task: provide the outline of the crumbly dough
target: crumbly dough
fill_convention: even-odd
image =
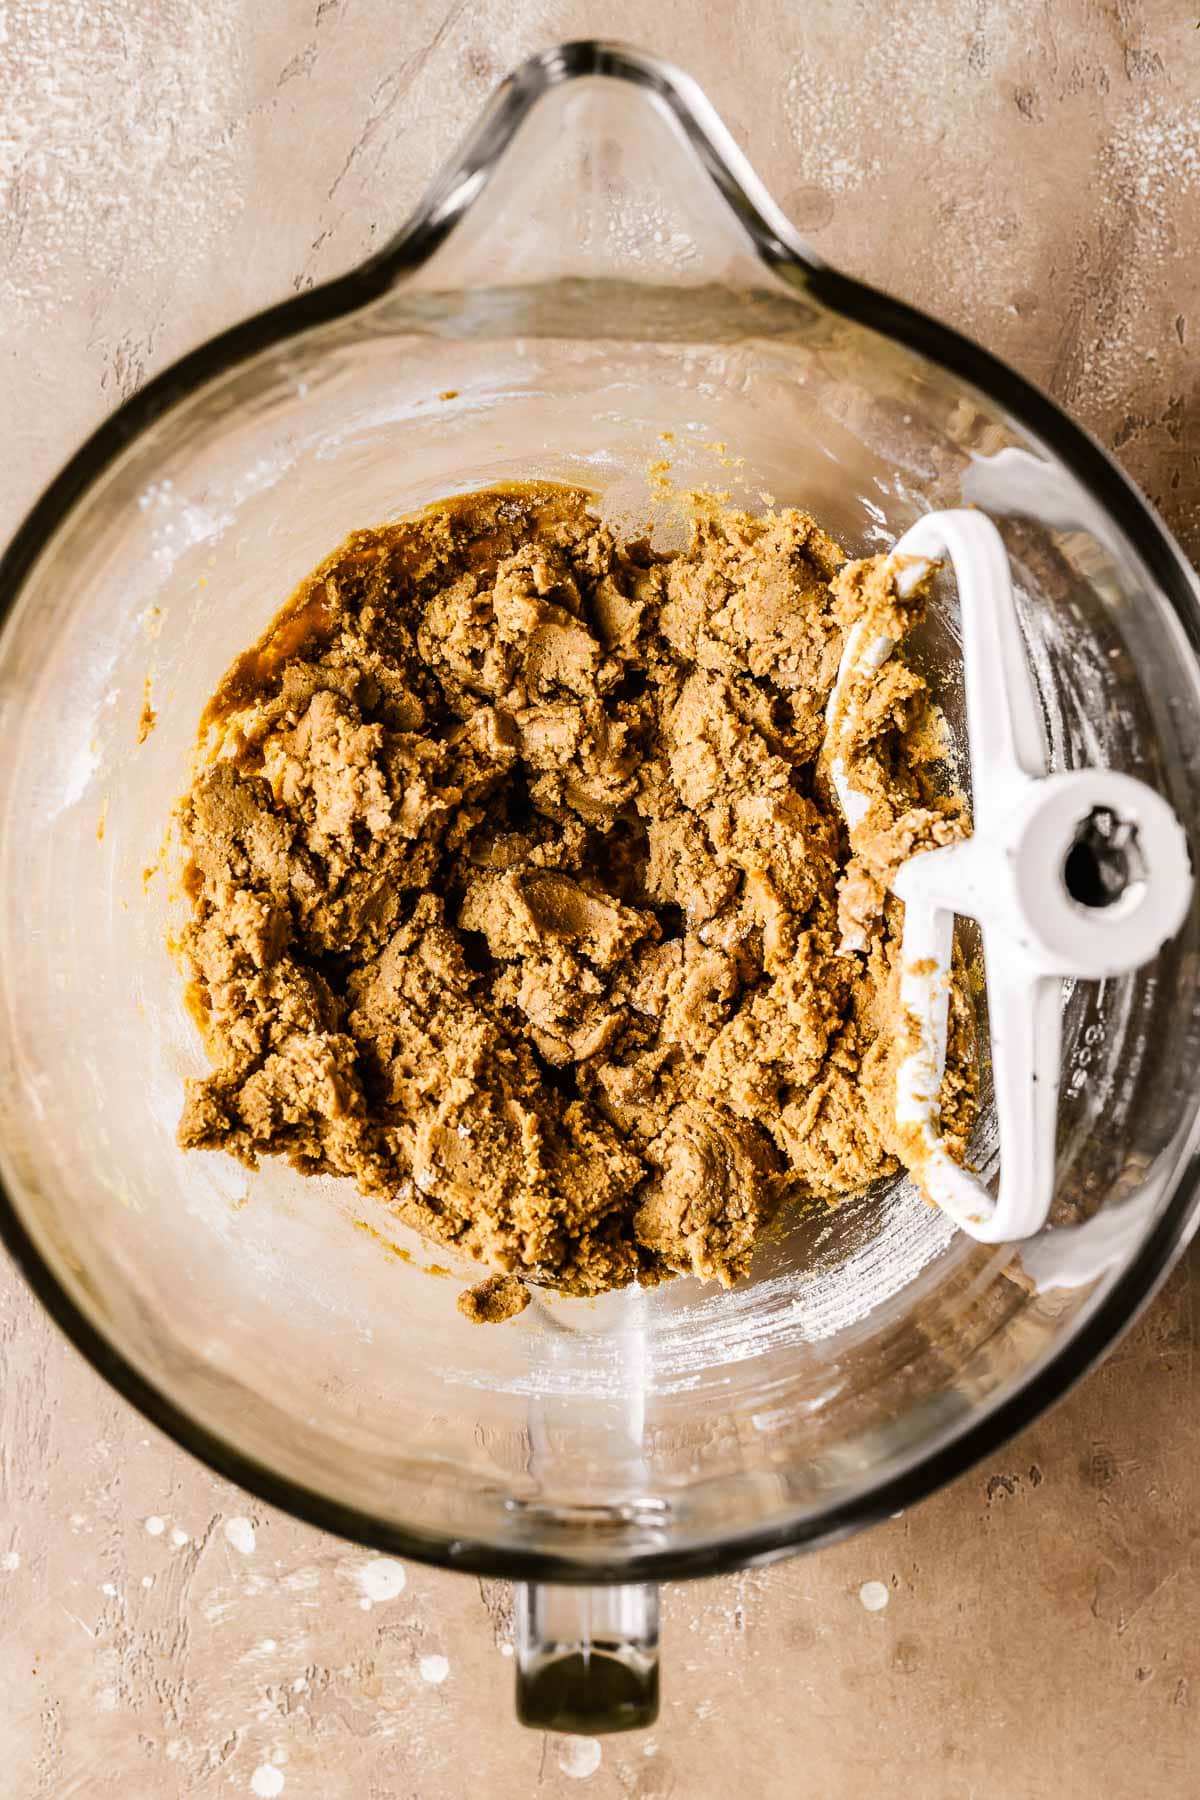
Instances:
[[[964,831],[962,804],[940,790],[936,722],[920,675],[898,654],[851,701],[850,774],[871,808],[849,835],[824,768],[825,713],[846,629],[867,613],[899,641],[923,615],[924,589],[902,599],[880,558],[852,563],[809,517],[794,510],[758,517],[699,502],[688,548],[668,556],[616,535],[578,490],[530,484],[454,498],[394,525],[356,532],[305,581],[263,638],[235,663],[204,715],[198,771],[178,812],[191,912],[179,945],[213,1072],[190,1084],[179,1135],[184,1147],[228,1150],[249,1165],[277,1153],[305,1172],[346,1175],[420,1231],[515,1279],[468,1305],[474,1317],[510,1316],[521,1279],[582,1296],[684,1272],[729,1284],[747,1272],[756,1240],[786,1203],[836,1200],[894,1173],[904,1158],[891,1110],[894,1062],[905,1046],[896,968],[902,910],[887,886],[900,859]],[[941,1124],[950,1149],[962,1151],[975,1107],[973,1020],[962,980],[954,988]]]
[[[458,1311],[472,1323],[502,1323],[522,1312],[529,1303],[530,1297],[529,1289],[516,1276],[509,1274],[495,1274],[460,1292],[457,1302]]]

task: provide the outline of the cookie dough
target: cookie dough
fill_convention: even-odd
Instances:
[[[459,1312],[472,1323],[502,1323],[522,1312],[529,1303],[529,1290],[516,1276],[508,1274],[495,1274],[464,1290],[458,1297],[457,1306]]]
[[[524,1279],[580,1296],[684,1272],[729,1285],[748,1270],[756,1241],[785,1205],[835,1201],[895,1173],[904,1159],[891,1111],[894,1062],[905,1046],[896,967],[902,909],[887,888],[899,860],[965,830],[962,803],[947,792],[936,721],[923,680],[898,653],[855,699],[848,767],[871,807],[849,833],[823,765],[825,713],[846,629],[870,611],[900,640],[923,616],[924,589],[901,598],[881,559],[851,562],[809,516],[794,510],[758,517],[697,500],[689,544],[671,555],[619,536],[575,489],[530,484],[457,497],[393,525],[353,533],[301,586],[261,640],[236,661],[205,712],[196,774],[178,812],[190,914],[178,947],[213,1070],[190,1083],[179,1135],[184,1147],[228,1151],[250,1165],[279,1154],[303,1171],[347,1176],[410,1225],[510,1278],[467,1306],[475,1317],[509,1316]],[[955,984],[941,1123],[950,1149],[962,1150],[975,1110],[974,1022],[963,981]]]

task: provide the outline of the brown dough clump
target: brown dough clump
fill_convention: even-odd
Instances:
[[[522,1282],[512,1275],[497,1274],[488,1277],[460,1293],[457,1302],[457,1310],[472,1323],[502,1323],[520,1314],[529,1303],[531,1296]]]
[[[895,1000],[901,907],[886,890],[900,859],[964,832],[961,803],[937,794],[937,733],[923,682],[898,654],[851,703],[853,780],[872,805],[849,836],[824,769],[825,711],[846,630],[867,613],[900,640],[923,615],[924,589],[902,600],[880,559],[851,563],[807,515],[701,510],[686,549],[669,556],[618,538],[577,490],[531,485],[470,495],[349,539],[305,581],[262,640],[236,662],[204,715],[204,755],[179,815],[191,915],[180,944],[213,1072],[190,1084],[179,1136],[183,1146],[225,1149],[249,1164],[278,1153],[306,1172],[348,1175],[412,1226],[502,1272],[584,1296],[685,1271],[729,1284],[746,1272],[760,1233],[787,1201],[834,1201],[896,1172],[904,1156],[890,1111],[894,1065],[907,1035]],[[955,986],[941,1124],[951,1150],[962,1150],[975,1108],[973,1023],[961,982]]]

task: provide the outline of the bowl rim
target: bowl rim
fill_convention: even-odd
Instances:
[[[29,575],[76,504],[135,438],[200,387],[279,342],[368,306],[422,266],[471,208],[527,114],[546,93],[566,83],[599,76],[631,84],[668,111],[761,263],[775,276],[829,311],[896,340],[990,398],[1057,455],[1133,542],[1180,623],[1193,654],[1200,656],[1200,584],[1156,512],[1096,441],[1036,387],[978,344],[913,307],[829,267],[808,247],[770,197],[696,82],[661,58],[618,43],[584,40],[558,45],[529,58],[500,84],[466,141],[435,178],[409,220],[384,247],[348,273],[258,313],[189,352],[128,399],[93,432],[36,501],[0,558],[0,632]],[[827,1544],[918,1502],[991,1453],[1058,1399],[1108,1351],[1158,1289],[1200,1222],[1200,1154],[1190,1154],[1176,1172],[1173,1191],[1136,1254],[1071,1336],[1011,1393],[950,1429],[900,1471],[812,1515],[740,1532],[720,1542],[642,1552],[600,1567],[572,1557],[417,1532],[285,1477],[194,1419],[108,1340],[67,1290],[40,1249],[7,1188],[0,1181],[0,1240],[55,1323],[105,1380],[180,1447],[266,1503],[344,1538],[419,1561],[478,1575],[588,1585],[713,1576]]]

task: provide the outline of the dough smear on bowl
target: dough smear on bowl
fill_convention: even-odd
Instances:
[[[205,712],[196,773],[178,812],[190,913],[178,944],[212,1072],[190,1083],[179,1135],[184,1147],[226,1150],[250,1165],[279,1154],[304,1172],[345,1175],[415,1228],[506,1275],[581,1296],[685,1272],[729,1285],[748,1270],[756,1241],[781,1208],[800,1200],[833,1202],[896,1172],[903,1153],[892,1115],[893,1070],[907,1038],[896,995],[901,908],[886,886],[903,857],[962,835],[967,816],[939,779],[937,722],[924,682],[899,652],[864,687],[854,712],[847,768],[870,808],[849,833],[824,767],[825,711],[846,630],[867,614],[898,641],[923,617],[927,583],[902,597],[882,558],[851,562],[809,516],[791,509],[762,517],[699,503],[687,548],[663,555],[612,530],[583,491],[532,483],[456,497],[393,525],[355,532],[305,580],[263,637],[234,664]],[[948,1147],[961,1153],[975,1112],[974,1024],[964,982],[956,979],[941,1113]],[[481,1319],[510,1316],[521,1305],[514,1286],[491,1287],[464,1311]]]

